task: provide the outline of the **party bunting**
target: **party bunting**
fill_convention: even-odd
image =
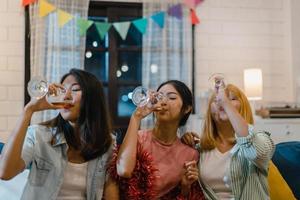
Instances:
[[[90,20],[86,20],[81,18],[76,18],[76,20],[79,31],[80,36],[85,35],[88,28],[89,28],[94,22],[98,33],[103,40],[106,34],[109,30],[112,25],[124,41],[127,36],[131,22],[137,30],[143,34],[145,34],[147,28],[148,22],[148,18],[142,18],[127,22],[116,22],[112,24],[104,22],[95,22]],[[58,9],[53,5],[45,0],[40,0],[39,7],[39,17],[45,17],[50,13],[57,9],[58,23],[60,28],[62,27],[75,17],[74,16],[62,10]],[[200,23],[200,21],[196,13],[194,8],[205,0],[184,0],[184,2],[190,9],[190,20],[193,25]],[[183,16],[182,5],[180,3],[173,6],[169,7],[167,13],[171,16],[175,17],[180,20]],[[161,12],[154,13],[151,17],[154,22],[161,28],[163,28],[165,24],[165,11],[159,11]],[[28,5],[38,0],[23,0],[23,5]]]
[[[57,8],[53,5],[44,0],[40,0],[39,11],[39,16],[42,17],[46,16],[47,15],[56,9]]]
[[[161,28],[165,27],[164,26],[164,24],[165,12],[161,11],[163,12],[159,12],[151,16],[151,17],[155,23],[157,23],[160,27]]]
[[[204,1],[202,0],[184,0],[185,5],[189,8],[194,9],[198,6],[198,4],[202,3]]]
[[[35,2],[37,0],[23,0],[22,3],[23,8],[24,7]]]
[[[195,10],[193,9],[191,9],[190,12],[191,23],[194,25],[198,24],[199,22],[200,24],[200,21],[196,14]]]
[[[113,25],[123,40],[125,40],[127,36],[128,31],[130,26],[130,22],[115,22],[117,23],[113,23]]]
[[[196,5],[195,0],[184,0],[184,2],[187,7],[192,9],[195,8]]]
[[[106,32],[107,33],[111,26],[111,23],[95,22],[95,25],[98,32],[100,36],[101,40],[103,40],[105,36]]]
[[[145,18],[143,18],[135,20],[132,22],[135,27],[143,34],[145,34],[148,22],[149,21]]]
[[[173,16],[180,20],[180,18],[181,20],[183,15],[182,12],[182,8],[181,4],[177,4],[173,6],[171,6],[168,10],[168,14],[171,16]]]
[[[71,20],[73,19],[73,15],[70,14],[66,12],[59,9],[58,10],[58,21],[59,27],[62,27]]]
[[[77,25],[79,29],[79,33],[81,37],[82,36],[85,35],[87,30],[93,23],[93,21],[87,20],[80,18],[78,19],[77,20]]]
[[[195,2],[195,6],[197,6],[205,0],[194,0]]]

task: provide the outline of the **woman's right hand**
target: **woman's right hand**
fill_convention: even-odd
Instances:
[[[40,111],[51,109],[60,109],[61,107],[62,106],[50,104],[46,99],[46,97],[45,96],[40,99],[31,98],[30,102],[26,104],[25,108],[23,108],[27,111],[35,112]]]
[[[33,112],[46,110],[51,109],[59,109],[63,108],[63,105],[56,105],[52,104],[47,101],[47,94],[42,97],[43,98],[38,99],[34,98],[31,98],[30,102],[25,106],[25,110],[29,110]],[[60,84],[53,83],[49,85],[49,91],[47,92],[51,93],[56,94],[58,89],[64,90],[64,87]]]
[[[200,138],[198,134],[194,132],[187,132],[182,136],[181,140],[183,143],[192,147],[196,146],[194,145],[200,142]]]
[[[157,111],[161,110],[161,106],[157,104],[155,104],[150,107],[147,105],[141,107],[137,107],[134,113],[133,112],[133,116],[141,120],[142,119],[151,113]]]
[[[162,110],[161,105],[161,103],[157,101],[157,97],[156,99],[157,92],[150,91],[149,95],[150,97],[149,102],[145,105],[140,107],[138,106],[135,111],[133,115],[139,119],[142,119],[148,115],[153,112],[157,112],[161,110]]]

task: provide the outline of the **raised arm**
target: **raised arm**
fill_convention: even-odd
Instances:
[[[217,99],[217,103],[224,108],[225,111],[233,128],[235,132],[239,136],[243,137],[248,135],[248,124],[244,118],[239,114],[238,110],[234,107],[230,101],[234,100],[236,99],[229,99],[225,93],[225,90],[220,88],[216,97]]]
[[[147,105],[143,107],[138,107],[132,115],[127,130],[126,134],[124,138],[123,142],[120,147],[117,158],[117,172],[119,176],[127,178],[130,178],[135,167],[136,163],[137,148],[138,138],[138,131],[140,126],[141,120],[155,110],[160,110],[159,105],[154,105],[154,106],[150,108]]]
[[[258,168],[265,169],[268,165],[268,163],[272,156],[274,151],[274,144],[270,137],[269,133],[262,131],[254,131],[253,126],[248,124],[244,118],[239,114],[238,110],[234,107],[230,101],[233,100],[228,98],[225,94],[224,90],[220,90],[218,96],[217,94],[217,99],[224,109],[227,115],[236,134],[238,147],[242,153],[247,159],[255,164]]]
[[[123,141],[120,147],[117,158],[117,172],[119,176],[127,178],[130,178],[134,169],[136,162],[138,132],[140,125],[141,119],[143,118],[141,114],[138,109],[132,114],[127,131]]]
[[[270,136],[270,134],[264,131],[255,131],[252,125],[249,125],[249,132],[248,136],[244,137],[237,137],[237,143],[239,150],[242,154],[246,158],[251,162],[257,166],[258,168],[266,170],[274,152],[275,147],[273,142]]]
[[[26,135],[27,129],[30,123],[31,118],[34,112],[47,109],[56,109],[60,107],[49,104],[45,98],[38,100],[31,100],[25,107],[18,121],[7,142],[4,147],[1,155],[0,156],[0,179],[7,180],[12,178],[21,172],[25,169],[25,163],[21,156],[23,147],[24,140]]]
[[[33,113],[29,110],[25,108],[23,112],[18,121],[16,126],[5,145],[0,158],[0,178],[4,180],[7,180],[12,178],[22,171],[23,171],[25,167],[25,163],[23,159],[21,157],[22,148],[27,129],[30,123],[31,117]]]

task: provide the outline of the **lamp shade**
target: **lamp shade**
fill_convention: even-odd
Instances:
[[[253,68],[251,69],[245,69],[244,72],[244,87],[245,93],[249,100],[261,100],[262,98],[262,91],[263,85],[262,74],[262,70],[257,68]]]

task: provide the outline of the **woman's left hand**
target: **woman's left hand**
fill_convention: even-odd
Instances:
[[[182,178],[181,181],[182,192],[185,196],[186,195],[189,193],[191,185],[196,181],[198,180],[199,175],[199,171],[195,160],[188,162],[185,163],[185,173]]]
[[[194,132],[187,132],[182,136],[181,140],[183,143],[192,147],[196,146],[194,145],[200,142],[200,139],[198,134]]]
[[[227,95],[229,95],[226,92],[226,90],[222,88],[219,88],[216,94],[216,100],[215,98],[217,105],[224,107],[227,103],[230,103],[230,101]]]

